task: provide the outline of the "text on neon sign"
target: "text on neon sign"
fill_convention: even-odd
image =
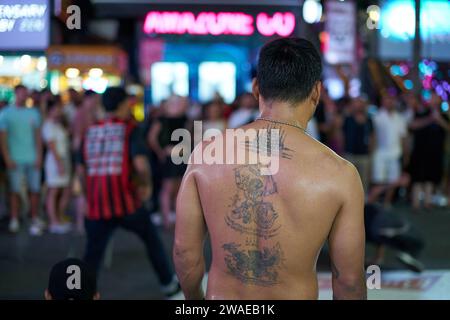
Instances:
[[[296,19],[294,14],[290,12],[282,13],[278,12],[272,15],[265,13],[259,13],[256,17],[256,28],[254,16],[240,12],[222,12],[218,13],[212,12],[203,12],[196,15],[191,12],[164,12],[152,11],[147,14],[143,28],[145,33],[150,34],[177,34],[206,35],[235,35],[248,36],[255,33],[255,28],[261,34],[265,36],[270,36],[277,35],[286,37],[293,33],[296,25]]]

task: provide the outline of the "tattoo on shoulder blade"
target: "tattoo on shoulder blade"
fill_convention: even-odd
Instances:
[[[276,156],[279,155],[285,159],[292,159],[294,151],[286,146],[286,132],[281,128],[271,124],[267,126],[265,130],[260,130],[257,135],[255,139],[250,141],[245,141],[245,148],[250,151],[259,153],[263,153],[270,156],[272,155]],[[272,136],[273,130],[278,130],[278,146],[273,148],[271,138]]]
[[[245,284],[250,284],[264,286],[270,286],[279,283],[278,272],[283,265],[283,251],[279,242],[270,247],[269,240],[278,234],[281,226],[278,221],[279,216],[274,205],[270,200],[271,196],[278,193],[278,188],[273,176],[264,176],[260,174],[260,169],[258,165],[244,165],[234,169],[234,177],[237,190],[231,201],[230,211],[225,218],[227,226],[247,237],[244,244],[238,244],[234,242],[224,244],[222,248],[226,251],[225,262],[229,273]]]

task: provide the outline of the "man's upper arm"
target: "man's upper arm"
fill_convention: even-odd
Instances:
[[[352,283],[362,276],[364,271],[365,240],[364,219],[364,193],[360,177],[355,167],[349,164],[348,167],[349,176],[345,178],[348,182],[345,185],[344,197],[342,206],[334,221],[329,237],[330,256],[332,264],[333,274],[334,280],[339,278],[346,283]]]
[[[205,223],[194,173],[193,167],[189,167],[184,177],[178,193],[176,208],[176,215],[175,246],[184,253],[203,255],[203,245],[207,229]]]

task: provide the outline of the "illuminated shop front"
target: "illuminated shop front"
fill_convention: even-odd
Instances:
[[[422,50],[421,54],[423,58],[419,65],[419,69],[422,88],[422,97],[427,101],[431,96],[431,92],[434,91],[441,96],[443,101],[442,106],[443,111],[449,111],[450,88],[450,2],[446,0],[423,0],[421,6],[421,26]],[[411,76],[411,71],[413,67],[411,60],[415,33],[415,13],[414,0],[390,0],[382,2],[379,32],[379,54],[383,61],[386,68],[398,86],[405,91],[415,89]]]
[[[124,77],[127,71],[127,56],[125,52],[119,48],[112,46],[85,46],[64,45],[60,46],[52,46],[47,50],[48,68],[50,75],[50,88],[54,93],[63,92],[70,88],[74,88],[78,90],[92,90],[99,93],[103,93],[107,87],[121,85]]]
[[[227,102],[233,102],[238,95],[251,89],[251,80],[259,49],[267,42],[277,37],[284,37],[298,34],[301,13],[298,0],[132,0],[128,1],[118,0],[92,0],[96,10],[105,19],[127,19],[136,21],[136,68],[139,72],[139,76],[145,87],[146,105],[158,105],[160,101],[173,93],[189,97],[202,103],[209,101],[219,94]]]
[[[46,73],[47,69],[47,62],[44,53],[49,44],[50,22],[49,23],[50,11],[49,0],[2,0],[0,3],[0,99],[9,99],[12,94],[12,88],[16,85],[21,83],[32,89],[40,90],[47,85]]]

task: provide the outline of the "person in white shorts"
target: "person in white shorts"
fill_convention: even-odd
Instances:
[[[62,220],[62,218],[67,207],[70,196],[71,169],[70,154],[70,143],[68,133],[63,124],[63,114],[61,104],[56,100],[52,100],[48,102],[47,111],[48,117],[44,123],[42,130],[43,140],[47,147],[47,152],[45,158],[45,179],[48,189],[47,193],[46,206],[50,224],[48,229],[52,233],[67,233],[70,229],[70,225]]]
[[[373,117],[376,139],[375,148],[373,156],[372,179],[374,186],[370,192],[368,202],[371,203],[375,202],[382,193],[386,191],[385,202],[385,206],[390,206],[393,194],[401,178],[402,172],[402,166],[401,162],[405,149],[407,134],[407,124],[405,119],[396,109],[396,101],[393,96],[385,95],[382,100],[382,105],[377,114]]]

